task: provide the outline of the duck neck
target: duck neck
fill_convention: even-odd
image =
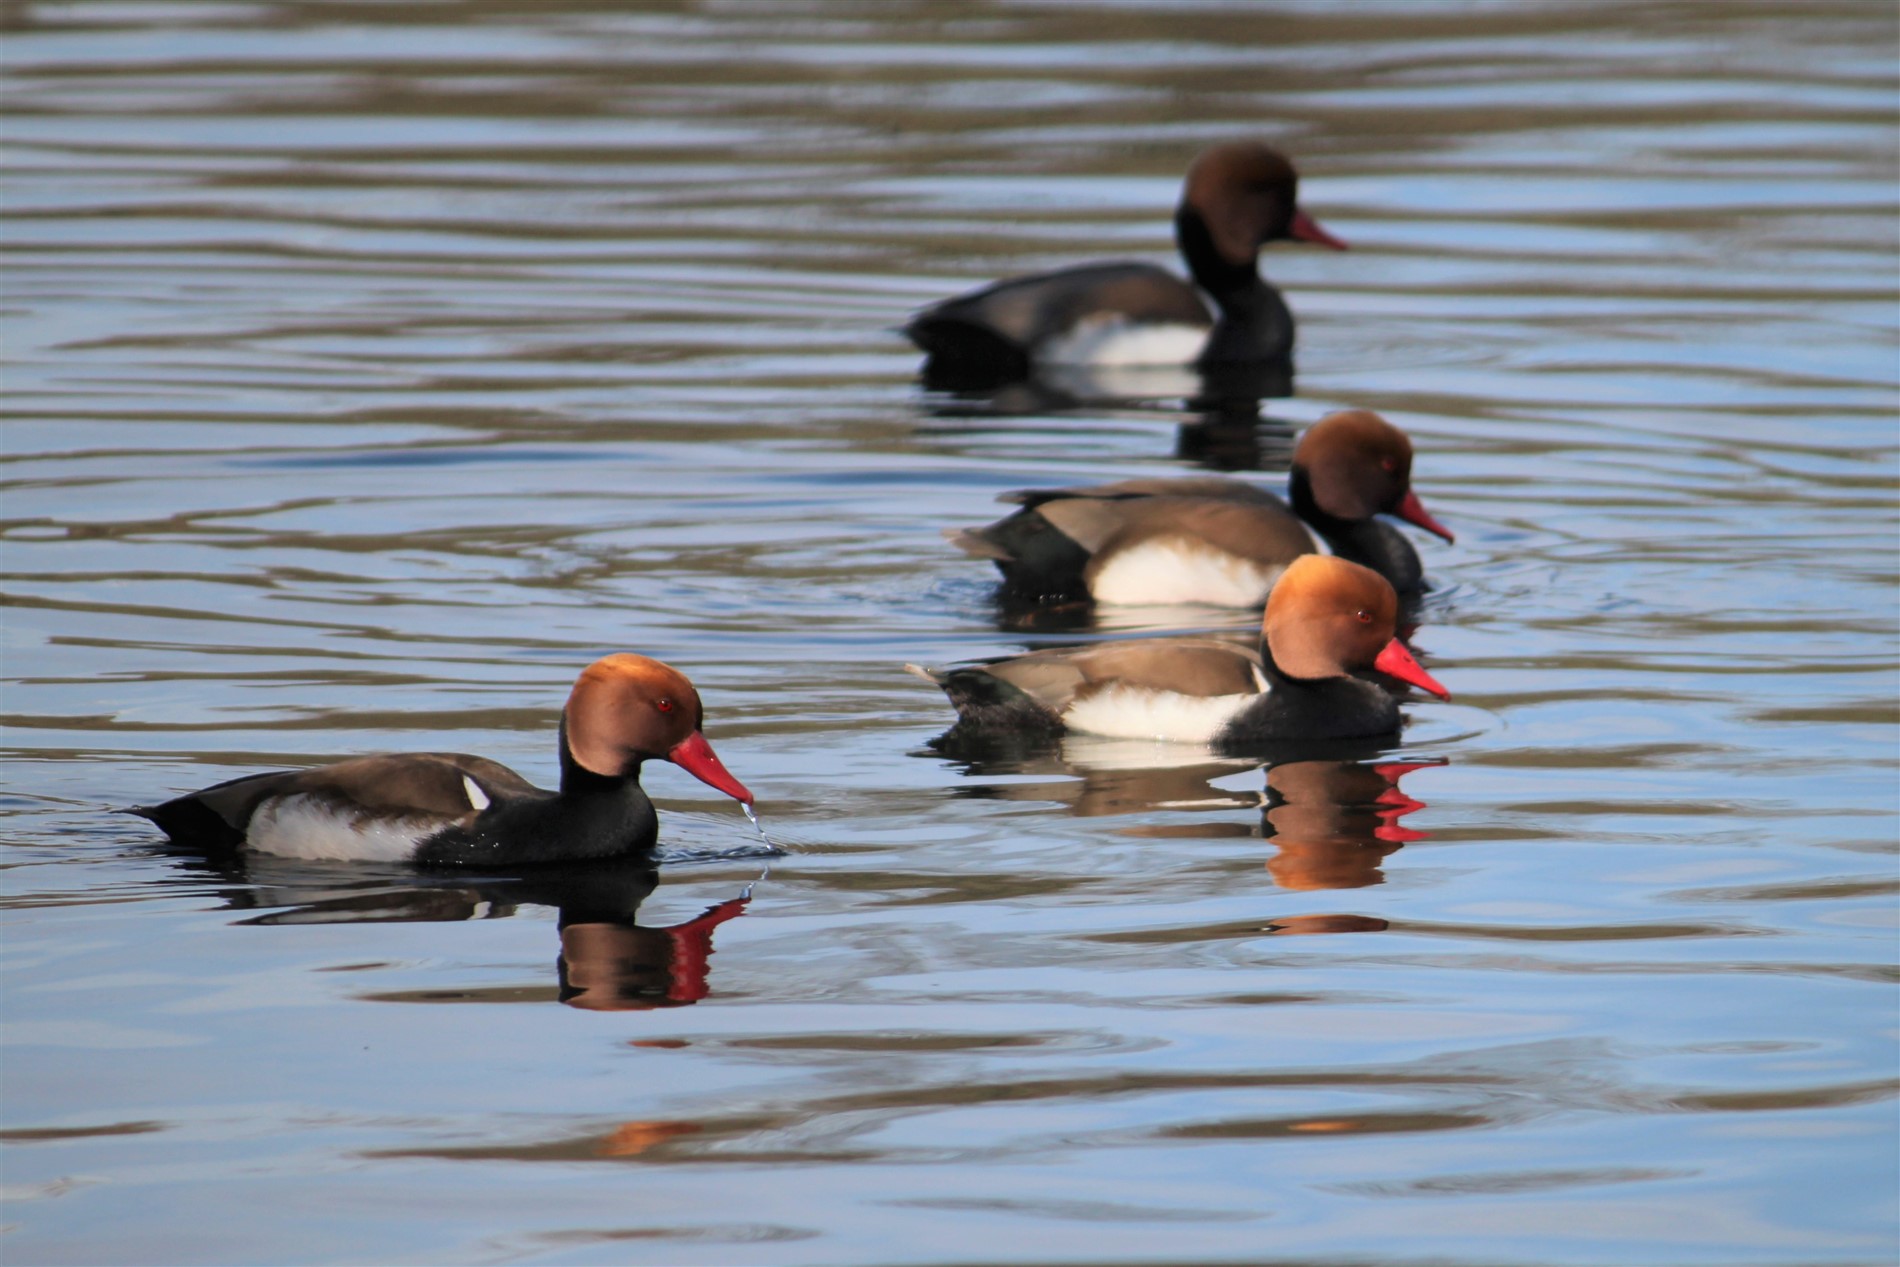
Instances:
[[[1264,285],[1258,274],[1256,259],[1251,258],[1243,263],[1236,263],[1223,256],[1215,244],[1212,234],[1200,213],[1186,206],[1176,212],[1175,227],[1177,245],[1195,281],[1226,311],[1231,298],[1244,298],[1252,289]]]
[[[1411,542],[1395,528],[1373,517],[1355,520],[1332,516],[1317,504],[1306,469],[1296,466],[1289,475],[1289,503],[1297,516],[1317,533],[1338,557],[1367,566],[1383,575],[1400,594],[1417,593],[1423,586],[1422,564]]]
[[[1221,255],[1201,215],[1184,207],[1176,215],[1176,242],[1194,280],[1214,300],[1221,317],[1199,359],[1202,364],[1270,360],[1288,357],[1293,345],[1293,318],[1280,292],[1259,276],[1255,257],[1238,264]]]
[[[1258,645],[1262,661],[1263,674],[1268,682],[1268,695],[1288,689],[1311,691],[1335,680],[1331,678],[1300,678],[1291,675],[1277,664],[1264,632]]]
[[[559,729],[560,779],[559,789],[561,798],[577,803],[600,797],[623,797],[628,787],[638,788],[641,763],[635,761],[628,771],[619,775],[602,775],[582,765],[574,755],[568,739],[567,723],[564,716]]]
[[[1289,674],[1277,664],[1263,636],[1261,648],[1262,670],[1269,688],[1235,721],[1221,741],[1225,747],[1242,748],[1251,743],[1286,740],[1314,741],[1384,734],[1399,729],[1399,713],[1396,703],[1377,686],[1349,676],[1302,678]]]

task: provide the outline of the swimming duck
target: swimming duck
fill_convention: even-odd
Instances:
[[[1391,585],[1375,571],[1336,557],[1308,554],[1290,564],[1267,600],[1258,650],[1211,638],[1189,637],[1131,640],[1044,651],[946,670],[905,667],[944,690],[959,713],[959,731],[1051,734],[1076,733],[1206,744],[1224,752],[1278,741],[1354,738],[1396,733],[1402,723],[1397,702],[1380,687],[1350,675],[1371,668],[1448,700],[1449,692],[1429,675],[1395,637],[1398,599]]]
[[[1281,294],[1258,275],[1258,250],[1273,240],[1296,239],[1343,251],[1347,247],[1296,205],[1296,170],[1282,154],[1259,142],[1234,142],[1208,148],[1190,166],[1175,219],[1176,241],[1196,286],[1157,266],[1138,262],[1108,262],[1012,278],[925,308],[904,329],[937,369],[958,369],[1004,381],[1027,377],[1037,365],[1090,364],[1217,364],[1283,360],[1291,355],[1294,320]],[[1199,291],[1212,298],[1217,320]]]
[[[657,840],[657,814],[638,781],[643,760],[669,761],[750,807],[753,795],[727,771],[701,732],[703,705],[687,677],[657,660],[626,653],[607,656],[584,669],[565,704],[559,733],[560,789],[547,792],[491,759],[452,753],[387,754],[354,758],[314,768],[247,775],[160,804],[131,808],[180,842],[302,858],[402,861],[428,865],[501,866],[636,854],[651,850]]]
[[[1201,603],[1226,606],[1258,606],[1289,563],[1316,550],[1315,532],[1336,555],[1374,568],[1408,599],[1424,589],[1422,565],[1409,540],[1375,515],[1393,514],[1451,541],[1454,535],[1429,514],[1409,483],[1414,450],[1404,433],[1370,410],[1330,413],[1303,435],[1292,456],[1288,502],[1250,482],[1217,476],[1140,479],[1090,487],[1021,490],[1000,498],[1022,508],[995,524],[946,534],[964,552],[992,560],[1004,576],[1001,597],[1019,603],[1093,601],[1109,604]]]

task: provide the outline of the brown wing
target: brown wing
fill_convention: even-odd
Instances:
[[[1115,685],[1198,697],[1258,693],[1263,686],[1255,671],[1261,663],[1258,651],[1214,639],[1192,638],[1165,638],[1113,643],[1084,651],[1084,669],[1092,686]]]
[[[283,793],[310,793],[379,813],[398,813],[460,817],[480,807],[473,804],[464,778],[472,781],[490,801],[545,794],[513,771],[493,761],[464,754],[420,753],[379,755],[354,759],[295,773],[277,791]]]
[[[1280,498],[1269,490],[1245,481],[1219,476],[1190,476],[1126,480],[1102,485],[1018,490],[1000,495],[998,501],[1033,507],[1052,500],[1073,498],[1120,499],[1161,496],[1212,498],[1279,505],[1284,505]]]
[[[1120,550],[1154,540],[1173,538],[1203,542],[1217,551],[1262,563],[1283,565],[1315,550],[1313,538],[1298,518],[1283,503],[1185,497],[1154,497],[1125,502],[1095,503],[1056,503],[1052,505],[1095,504],[1117,508],[1122,527],[1102,544]],[[1040,512],[1047,518],[1051,506],[1044,506]]]
[[[1258,652],[1214,639],[1190,638],[1126,640],[1087,648],[1037,652],[986,666],[986,672],[1029,695],[1059,716],[1078,696],[1115,685],[1196,696],[1212,696],[1259,692],[1261,688],[1253,670],[1260,664]]]
[[[526,796],[548,796],[504,765],[482,758],[460,754],[398,754],[358,758],[308,770],[267,772],[238,778],[156,805],[135,807],[130,811],[151,820],[175,840],[232,848],[242,843],[254,813],[266,800],[303,792],[380,813],[460,818],[477,812],[463,777],[471,779],[491,803]]]
[[[1139,501],[1102,500],[1091,498],[1078,498],[1046,502],[1035,508],[1034,513],[1090,554],[1097,552],[1108,542],[1127,530],[1133,516],[1133,509],[1143,503]]]
[[[912,339],[929,352],[947,351],[959,338],[958,330],[985,331],[1025,350],[1091,316],[1120,314],[1134,320],[1212,326],[1212,317],[1197,291],[1184,280],[1156,266],[1140,263],[1112,263],[1080,267],[1010,279],[932,306],[919,313],[905,329]]]

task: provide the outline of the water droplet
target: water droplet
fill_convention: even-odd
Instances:
[[[749,804],[742,803],[742,809],[759,834],[761,839],[770,851],[772,856],[784,856],[788,851],[771,840],[767,834],[754,807]]]

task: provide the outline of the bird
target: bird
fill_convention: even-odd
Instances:
[[[1138,479],[1097,486],[1022,490],[1001,495],[1021,508],[992,525],[945,532],[950,542],[969,555],[992,560],[1004,577],[999,597],[1011,604],[1094,602],[1113,605],[1187,603],[1240,607],[1258,606],[1289,563],[1316,550],[1315,532],[1336,555],[1374,568],[1409,600],[1425,589],[1422,565],[1409,540],[1375,515],[1392,514],[1452,541],[1454,535],[1430,514],[1410,486],[1413,446],[1403,432],[1372,411],[1354,409],[1329,413],[1304,434],[1293,452],[1287,502],[1247,481],[1217,476]]]
[[[1258,250],[1271,240],[1296,239],[1345,251],[1347,245],[1319,225],[1296,202],[1297,174],[1289,159],[1263,143],[1244,141],[1219,144],[1199,154],[1187,172],[1175,222],[1176,241],[1195,285],[1154,264],[1110,261],[1008,279],[924,308],[903,329],[927,357],[927,367],[1000,383],[1031,377],[1036,366],[1083,364],[1214,366],[1289,359],[1294,339],[1294,320],[1281,294],[1258,275]]]
[[[1424,670],[1395,635],[1399,599],[1389,582],[1372,570],[1333,556],[1305,555],[1291,563],[1267,600],[1258,650],[1214,638],[1184,637],[1131,640],[1049,650],[946,669],[905,668],[943,689],[960,716],[956,729],[968,736],[1086,734],[1204,744],[1220,752],[1239,752],[1278,741],[1358,738],[1397,733],[1402,723],[1398,703],[1379,686],[1351,675],[1373,669],[1447,700],[1450,693]]]
[[[310,859],[405,862],[431,866],[508,866],[643,854],[654,847],[659,832],[656,811],[638,782],[642,765],[648,758],[669,761],[750,809],[755,798],[723,765],[702,733],[703,708],[694,686],[682,673],[657,660],[628,652],[600,658],[581,673],[566,702],[559,731],[560,790],[545,791],[493,760],[456,753],[409,753],[363,756],[305,769],[247,775],[163,802],[125,811],[151,820],[176,843]]]

